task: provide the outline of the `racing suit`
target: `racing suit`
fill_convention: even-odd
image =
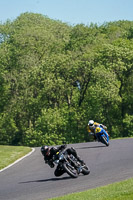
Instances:
[[[106,131],[107,131],[107,127],[105,125],[95,122],[94,121],[94,126],[90,127],[88,124],[87,129],[87,130],[89,133],[89,134],[93,135],[95,140],[97,139],[95,132],[96,127],[101,127]]]
[[[44,156],[45,163],[46,163],[52,168],[54,168],[53,157],[59,150],[64,150],[66,147],[66,145],[62,145],[58,147],[52,147],[50,150],[50,154],[48,156]],[[69,155],[71,154],[75,157],[82,163],[84,163],[77,154],[76,150],[72,147],[67,149],[66,150]],[[57,167],[54,173],[55,176],[60,176],[66,172],[61,168],[60,167],[58,164]]]

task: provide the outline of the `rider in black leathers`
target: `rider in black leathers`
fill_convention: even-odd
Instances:
[[[54,167],[53,158],[54,155],[60,150],[64,150],[66,147],[66,145],[62,145],[58,147],[51,147],[51,148],[48,146],[42,146],[41,148],[41,152],[44,157],[45,163],[46,163],[52,168]],[[75,149],[71,147],[71,148],[66,149],[66,150],[69,155],[71,154],[78,159],[78,161],[82,163],[83,165],[84,163],[84,161],[80,159],[80,158],[77,154],[76,150]],[[65,171],[57,165],[57,167],[54,173],[56,177],[57,176],[61,176],[64,172],[65,174]]]

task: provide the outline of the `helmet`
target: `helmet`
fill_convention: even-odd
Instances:
[[[50,153],[50,148],[47,146],[42,146],[41,148],[41,152],[43,155],[44,156],[51,154]]]
[[[93,120],[89,120],[88,125],[92,127],[94,125],[94,121]]]

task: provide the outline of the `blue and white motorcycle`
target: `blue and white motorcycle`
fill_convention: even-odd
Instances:
[[[99,141],[107,146],[109,146],[109,135],[101,126],[97,126],[99,127],[96,127],[95,131],[95,135],[98,141]]]

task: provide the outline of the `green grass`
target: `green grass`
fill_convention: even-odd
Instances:
[[[83,192],[75,193],[60,197],[56,198],[51,198],[54,200],[133,200],[133,179],[129,179],[124,181],[116,183],[101,187],[93,189],[88,190]]]
[[[129,179],[124,181],[116,183],[101,187],[93,189],[88,190],[83,192],[75,193],[71,194],[56,198],[51,198],[54,200],[133,200],[133,179]],[[0,145],[0,169],[1,169],[7,166],[12,163],[16,160],[25,155],[31,151],[31,148],[29,147],[17,146],[12,146]]]
[[[22,157],[31,151],[31,148],[30,147],[16,146],[12,146],[0,145],[0,169],[2,169],[10,164],[11,164],[18,159]]]

